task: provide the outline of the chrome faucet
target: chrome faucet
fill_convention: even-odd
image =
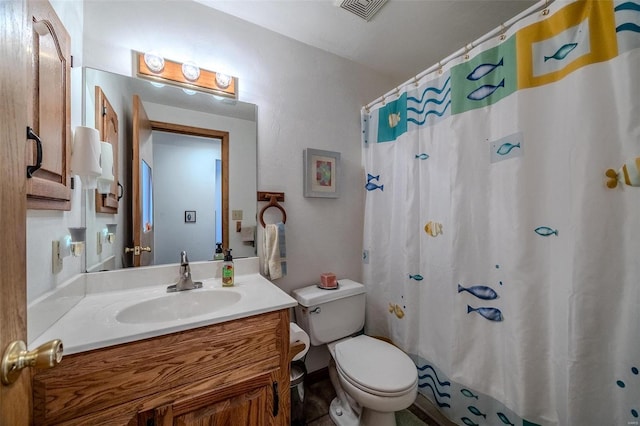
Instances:
[[[181,291],[190,290],[202,287],[202,282],[194,282],[191,277],[191,272],[187,255],[186,251],[181,251],[180,270],[180,276],[178,282],[174,284],[167,287],[167,292],[174,292]]]

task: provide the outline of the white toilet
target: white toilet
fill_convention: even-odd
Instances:
[[[365,316],[365,289],[363,285],[347,279],[339,280],[339,288],[334,290],[321,289],[316,286],[310,286],[292,291],[292,296],[300,303],[296,308],[296,317],[298,325],[309,334],[311,345],[318,346],[326,343],[332,357],[329,367],[329,374],[337,396],[331,403],[330,412],[331,419],[339,426],[355,426],[359,425],[382,426],[395,426],[395,412],[406,408],[414,402],[417,394],[418,375],[416,366],[404,352],[393,345],[382,340],[364,335],[351,336],[363,328]]]

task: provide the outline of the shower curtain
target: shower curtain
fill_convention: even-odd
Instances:
[[[414,359],[419,374],[419,392],[458,425],[638,425],[640,408],[640,113],[640,2],[622,1],[553,2],[544,13],[536,12],[437,70],[400,88],[393,96],[362,112],[364,185],[366,196],[363,254],[363,279],[367,289],[367,334],[387,336]]]

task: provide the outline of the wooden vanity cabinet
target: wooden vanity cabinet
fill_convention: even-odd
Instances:
[[[218,425],[223,426],[290,425],[289,372],[289,310],[281,310],[186,331],[68,356],[56,368],[36,372],[33,377],[34,423],[40,425],[141,425]]]

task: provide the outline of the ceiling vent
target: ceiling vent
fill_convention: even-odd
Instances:
[[[370,21],[372,18],[378,11],[386,2],[388,0],[344,0],[340,2],[340,7],[346,10],[367,21]]]

